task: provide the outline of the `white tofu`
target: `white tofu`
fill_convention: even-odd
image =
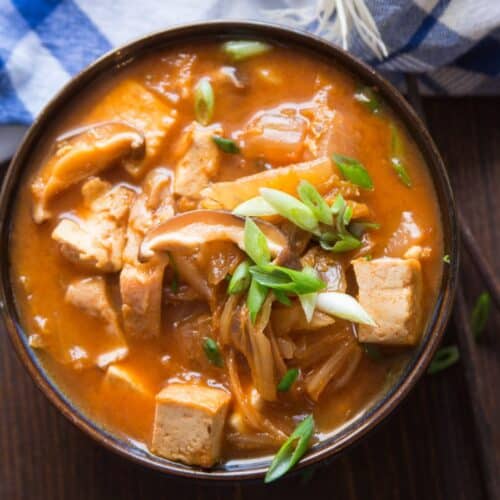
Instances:
[[[225,390],[189,384],[170,384],[156,395],[156,408],[152,440],[152,452],[171,460],[204,467],[210,467],[218,461],[220,456],[224,424],[231,397]]]
[[[363,308],[368,312],[377,324],[376,327],[361,325],[358,331],[359,342],[377,343],[393,345],[415,345],[420,338],[422,289],[421,265],[417,259],[382,258],[369,261],[359,259],[352,262],[359,289],[358,299]]]
[[[114,364],[107,367],[107,369],[103,384],[106,390],[117,391],[124,394],[128,394],[144,398],[152,397],[151,393],[138,375],[136,374],[129,368]]]

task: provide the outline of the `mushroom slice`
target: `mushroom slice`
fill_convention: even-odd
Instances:
[[[138,163],[145,155],[145,140],[143,135],[136,129],[122,122],[105,122],[78,129],[60,137],[56,142],[55,151],[44,165],[32,184],[31,189],[34,201],[33,217],[36,223],[40,223],[50,218],[51,214],[47,207],[52,198],[71,186],[116,164],[119,160],[126,164]]]
[[[174,250],[184,247],[196,247],[211,241],[224,240],[232,241],[244,251],[244,233],[245,219],[226,211],[208,210],[195,210],[175,216],[149,232],[144,239],[140,248],[139,259],[146,260],[151,258],[156,251]],[[285,235],[273,225],[267,222],[257,220],[256,223],[266,236],[270,251],[277,261],[282,262],[287,258],[289,251],[289,244]]]

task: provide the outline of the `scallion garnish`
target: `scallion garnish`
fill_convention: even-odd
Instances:
[[[253,279],[264,286],[275,290],[279,290],[299,295],[317,292],[325,288],[325,284],[321,279],[306,272],[290,269],[285,267],[272,264],[262,266],[250,266],[250,272]]]
[[[334,154],[332,157],[333,162],[337,165],[343,177],[354,184],[366,189],[373,189],[373,182],[367,170],[358,160],[338,154]]]
[[[225,54],[228,55],[233,62],[238,62],[267,52],[272,49],[272,46],[266,43],[259,41],[253,41],[249,40],[247,41],[241,40],[243,41],[233,41],[225,42],[222,47]]]
[[[299,300],[305,315],[307,322],[310,323],[312,319],[316,305],[317,297],[317,292],[311,292],[313,293],[303,294],[299,295]],[[310,275],[314,277],[318,278],[318,274],[316,270],[309,266],[305,266],[302,271],[302,272]]]
[[[281,392],[285,392],[289,391],[294,382],[296,381],[299,375],[299,370],[296,368],[292,368],[287,371],[280,381],[277,386],[277,390]]]
[[[347,294],[338,292],[324,292],[318,294],[316,305],[317,309],[331,315],[354,322],[371,326],[376,326],[376,323],[355,298]]]
[[[471,318],[471,329],[474,336],[476,340],[478,340],[485,328],[489,315],[491,307],[491,295],[487,292],[482,292],[479,296],[476,302],[472,311]]]
[[[270,252],[265,235],[255,223],[252,219],[247,217],[245,222],[244,235],[244,247],[245,251],[248,255],[259,267],[269,263],[271,255]]]
[[[220,150],[226,153],[231,154],[240,154],[240,148],[234,140],[225,138],[217,135],[213,135],[212,138],[213,142],[217,145]]]
[[[261,188],[260,191],[261,196],[281,215],[302,229],[313,233],[317,231],[318,227],[318,222],[312,210],[306,205],[294,197],[284,192],[275,189],[267,188]]]
[[[333,217],[329,207],[325,200],[312,184],[307,181],[302,180],[299,185],[297,191],[302,202],[310,208],[317,220],[328,225],[333,225]]]
[[[403,143],[398,130],[394,124],[390,124],[391,136],[391,156],[390,160],[393,168],[397,174],[402,183],[408,188],[412,186],[412,182],[404,164],[403,158],[404,156],[404,148]]]
[[[340,235],[340,239],[332,246],[331,251],[335,253],[341,253],[351,251],[358,248],[362,247],[362,243],[359,239],[347,233]]]
[[[284,305],[289,306],[291,306],[292,303],[286,292],[278,289],[273,289],[273,293],[275,296],[276,300]]]
[[[449,254],[445,254],[443,257],[443,262],[447,263],[445,264],[449,264],[451,263],[451,259]]]
[[[296,428],[275,456],[265,477],[265,483],[269,483],[281,477],[292,469],[307,451],[311,439],[314,433],[314,420],[312,414],[303,420]]]
[[[194,95],[195,113],[195,117],[198,122],[203,125],[208,125],[212,118],[214,110],[214,104],[215,100],[212,86],[208,78],[204,77],[198,83],[195,89]]]
[[[354,236],[358,238],[358,239],[362,237],[364,233],[368,230],[377,230],[381,228],[380,224],[371,222],[361,221],[357,221],[349,224],[349,230]]]
[[[242,216],[247,216],[256,217],[278,215],[278,213],[275,208],[268,203],[262,196],[257,196],[246,201],[237,206],[233,211],[234,214]]]
[[[451,345],[440,349],[435,353],[434,357],[429,366],[427,373],[432,375],[441,371],[455,364],[459,360],[460,356],[458,348],[456,345]]]
[[[254,323],[261,308],[267,296],[269,289],[259,283],[254,279],[252,279],[248,292],[247,297],[247,305],[250,315],[251,322]]]
[[[372,113],[376,113],[380,111],[381,107],[378,97],[375,92],[371,87],[363,87],[357,91],[354,95],[354,99],[359,102],[366,106]]]
[[[223,367],[223,362],[219,347],[216,341],[210,337],[206,337],[203,342],[203,348],[206,355],[210,363],[218,367]]]
[[[251,278],[249,270],[250,264],[248,260],[244,260],[237,266],[230,280],[227,290],[229,294],[235,294],[240,293],[244,291],[248,288],[250,284]]]

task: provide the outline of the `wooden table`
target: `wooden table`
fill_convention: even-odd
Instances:
[[[499,314],[495,311],[490,318],[484,342],[472,348],[465,361],[438,375],[424,377],[397,411],[381,426],[360,443],[329,465],[315,470],[311,477],[300,475],[269,486],[257,483],[228,486],[198,485],[164,476],[131,463],[101,448],[60,416],[36,388],[18,361],[1,326],[0,335],[0,500],[30,499],[66,500],[192,498],[278,499],[311,498],[352,499],[459,500],[500,499],[500,353]],[[500,98],[432,99],[424,103],[431,130],[448,166],[458,203],[497,275],[500,271],[498,255],[500,248]],[[483,288],[467,255],[463,251],[462,288],[469,307]],[[498,472],[488,492],[484,462],[486,451],[490,467]],[[444,342],[455,342],[455,326],[451,323]],[[472,403],[477,411],[472,413]]]

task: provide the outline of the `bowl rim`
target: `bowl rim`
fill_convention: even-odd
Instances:
[[[102,75],[129,63],[147,52],[209,38],[224,39],[239,37],[267,40],[313,52],[323,58],[327,58],[365,83],[375,86],[398,118],[404,123],[424,158],[437,195],[443,230],[444,252],[451,256],[451,264],[444,265],[439,295],[425,330],[423,339],[398,382],[368,410],[348,423],[347,429],[331,442],[326,440],[311,449],[295,468],[296,470],[336,456],[380,424],[399,405],[423,374],[441,340],[450,314],[458,278],[459,252],[459,235],[454,197],[444,163],[427,129],[415,112],[396,88],[373,69],[333,43],[302,30],[268,22],[233,20],[213,20],[179,25],[146,35],[106,53],[75,76],[53,97],[33,121],[8,168],[0,192],[0,237],[8,249],[0,254],[0,308],[10,339],[19,358],[40,390],[67,419],[92,438],[110,450],[133,461],[160,471],[187,478],[224,481],[263,478],[269,463],[245,469],[207,470],[175,463],[161,458],[154,459],[147,453],[108,432],[93,421],[70,400],[50,377],[29,345],[19,318],[11,285],[10,268],[10,239],[11,215],[18,186],[27,167],[26,159],[33,153],[39,139],[43,137],[45,124],[72,100],[76,93]]]

